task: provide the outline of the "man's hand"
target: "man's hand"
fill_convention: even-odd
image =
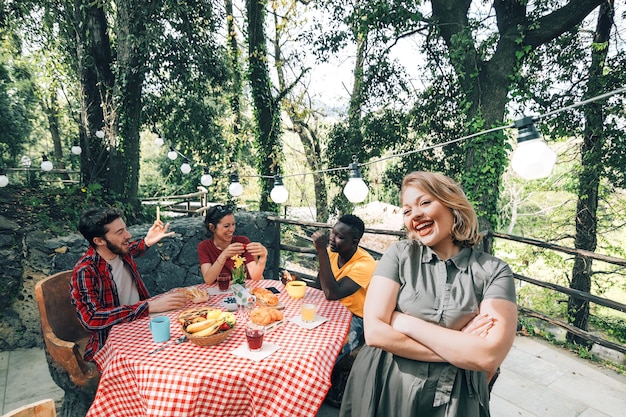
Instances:
[[[148,300],[149,312],[152,313],[158,313],[182,308],[185,304],[187,300],[185,292],[179,289],[173,289],[166,293],[155,297]]]
[[[324,231],[318,230],[312,234],[311,238],[313,242],[315,248],[318,252],[323,250],[325,251],[328,245],[329,240],[328,237]]]
[[[144,239],[145,243],[149,246],[151,246],[159,242],[162,238],[174,235],[176,232],[168,232],[169,223],[164,225],[162,221],[156,219],[154,223],[149,230]]]

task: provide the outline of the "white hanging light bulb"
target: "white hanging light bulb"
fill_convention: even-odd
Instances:
[[[344,188],[343,192],[347,199],[352,203],[360,203],[364,201],[369,191],[368,187],[363,180],[361,175],[356,156],[354,155],[352,156],[353,162],[349,165],[350,173],[349,175],[350,177],[345,187]]]
[[[517,147],[513,154],[511,164],[513,170],[524,179],[530,180],[548,177],[552,173],[557,157],[556,153],[552,151],[539,134],[534,125],[531,117],[525,117],[514,122],[518,130]]]
[[[9,180],[5,173],[5,172],[3,168],[0,168],[0,188],[4,188],[5,187],[9,184]]]
[[[43,155],[42,153],[42,158],[41,169],[44,171],[50,171],[53,169],[53,165],[51,161],[49,161],[49,160],[45,153]]]
[[[270,197],[275,203],[279,204],[283,204],[288,199],[289,193],[287,189],[284,186],[282,178],[280,175],[274,175],[274,186],[270,193]]]
[[[164,140],[158,135],[157,136],[154,140],[154,144],[158,147],[160,147],[164,144]]]
[[[102,130],[100,129],[95,132],[96,137],[101,138],[99,139],[103,139],[105,136],[105,132]]]
[[[78,142],[79,141],[74,141],[73,145],[71,148],[71,153],[75,155],[79,155],[82,153],[82,149]]]
[[[191,167],[187,158],[186,157],[183,163],[180,168],[181,172],[184,174],[189,174],[191,171]]]
[[[213,179],[209,172],[208,168],[204,168],[204,172],[200,180],[202,185],[207,187],[211,185],[213,183]]]
[[[170,149],[167,155],[168,158],[173,161],[177,159],[178,153],[174,150],[172,146],[170,146]]]
[[[20,163],[21,165],[26,168],[30,168],[32,164],[32,162],[31,158],[25,155],[21,157]]]
[[[239,182],[239,177],[237,173],[233,173],[230,177],[231,182],[228,188],[228,191],[231,196],[235,197],[239,197],[242,193],[243,191],[242,186]]]

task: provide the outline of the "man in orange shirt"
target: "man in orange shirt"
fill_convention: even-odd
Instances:
[[[353,313],[347,340],[336,361],[337,362],[356,348],[364,344],[363,325],[363,306],[367,289],[377,263],[370,254],[358,245],[365,229],[362,219],[354,215],[348,214],[341,217],[333,227],[329,238],[323,231],[317,231],[311,236],[318,255],[319,267],[318,280],[327,300],[338,300]]]

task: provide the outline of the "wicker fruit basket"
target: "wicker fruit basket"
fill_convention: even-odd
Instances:
[[[234,326],[229,329],[224,331],[218,331],[218,332],[208,336],[195,336],[191,333],[186,332],[183,328],[183,332],[187,337],[190,341],[199,346],[211,346],[216,345],[220,343],[226,339],[234,330],[236,326]]]

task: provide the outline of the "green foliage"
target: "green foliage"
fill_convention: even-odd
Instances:
[[[0,48],[0,121],[0,159],[0,167],[14,166],[28,139],[32,128],[32,103],[33,99],[32,92],[25,66],[20,65],[11,67],[6,66],[3,62],[19,62],[19,58],[14,56],[9,59],[9,55],[17,53],[6,49],[6,43],[1,43]]]
[[[622,317],[609,316],[603,315],[590,315],[589,320],[591,325],[601,330],[609,339],[621,344],[626,344],[626,323]]]

